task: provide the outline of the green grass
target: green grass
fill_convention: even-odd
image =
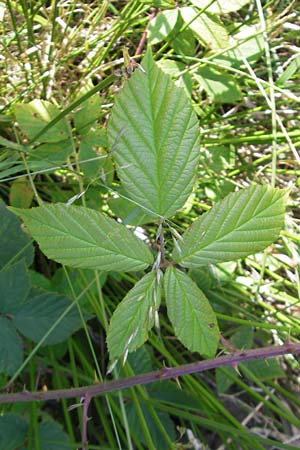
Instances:
[[[282,188],[291,188],[285,229],[276,243],[265,252],[234,263],[222,264],[212,273],[205,271],[194,278],[206,294],[216,312],[223,337],[243,347],[250,347],[284,343],[288,339],[298,343],[300,334],[299,221],[299,101],[299,69],[283,83],[277,82],[300,49],[299,32],[298,1],[293,5],[273,1],[249,3],[238,11],[221,17],[231,36],[245,23],[254,28],[249,38],[261,37],[262,47],[260,56],[253,62],[241,61],[239,67],[231,67],[219,59],[228,49],[212,50],[197,41],[192,55],[173,43],[189,28],[182,23],[174,34],[153,45],[153,54],[162,64],[169,60],[182,63],[173,76],[182,82],[184,75],[200,123],[201,137],[201,162],[194,191],[183,211],[179,212],[170,225],[181,232],[200,214],[237,187],[244,187],[253,182],[270,184]],[[115,97],[126,81],[117,77],[114,72],[122,67],[122,47],[127,46],[132,57],[155,9],[152,2],[143,1],[31,2],[6,0],[3,4],[4,19],[1,25],[2,67],[0,78],[1,99],[0,132],[0,196],[6,204],[28,207],[43,202],[66,202],[73,196],[85,192],[75,203],[111,212],[110,201],[120,186],[111,166],[102,177],[89,176],[85,168],[88,164],[78,156],[80,137],[73,132],[73,153],[57,165],[34,152],[41,134],[28,141],[14,120],[14,107],[37,98],[47,100],[59,106],[61,113],[55,122],[71,114],[88,98],[98,92],[101,99],[97,128],[105,128]],[[89,410],[88,435],[90,449],[145,449],[196,448],[193,438],[205,448],[213,450],[299,448],[300,402],[298,383],[299,363],[296,356],[286,356],[272,366],[262,360],[257,366],[245,365],[238,372],[222,369],[167,382],[134,388],[93,400]],[[36,349],[31,342],[24,340],[26,364],[13,377],[13,391],[38,388],[57,389],[75,387],[100,381],[106,377],[108,358],[105,339],[108,321],[118,304],[139,278],[136,274],[110,274],[100,282],[98,273],[63,269],[48,260],[38,251],[32,268],[50,281],[52,290],[68,294],[71,299],[82,296],[77,308],[87,310],[95,317],[87,325],[62,344]],[[190,354],[175,337],[162,303],[159,330],[152,332],[148,344],[130,356],[124,367],[117,366],[110,377],[123,377],[167,366],[176,366],[198,360],[198,354]],[[25,447],[29,449],[43,449],[38,430],[39,423],[50,417],[60,424],[74,449],[81,447],[82,406],[70,410],[70,405],[80,403],[80,399],[57,403],[1,406],[1,413],[14,412],[22,415],[30,425]],[[241,94],[231,103],[224,103],[208,94],[199,77],[199,69],[216,69],[222,75],[227,75]],[[152,245],[155,241],[156,223],[144,226]],[[89,82],[93,84],[84,97],[78,98],[79,90]],[[10,380],[1,374],[1,388]],[[42,280],[35,278],[34,286],[42,288]],[[166,249],[171,247],[171,236],[167,236]],[[34,158],[27,158],[32,150]],[[227,382],[228,390],[222,390]]]

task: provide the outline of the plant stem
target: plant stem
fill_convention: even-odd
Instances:
[[[300,343],[294,343],[288,342],[280,346],[270,346],[243,351],[238,351],[228,355],[183,365],[171,368],[165,367],[159,370],[125,378],[78,388],[54,390],[46,392],[41,392],[37,391],[33,392],[25,391],[17,393],[7,394],[0,395],[0,404],[9,403],[37,401],[56,400],[67,398],[82,397],[88,395],[92,397],[98,396],[108,392],[112,392],[134,386],[148,384],[156,381],[177,378],[184,375],[197,373],[223,366],[232,366],[236,367],[240,363],[256,359],[281,356],[287,354],[293,354],[300,353]]]

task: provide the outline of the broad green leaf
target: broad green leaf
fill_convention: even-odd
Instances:
[[[28,295],[30,288],[29,276],[26,267],[24,260],[22,260],[8,267],[0,272],[0,313],[11,314],[17,311],[19,307],[23,304]]]
[[[207,299],[203,293],[191,279],[191,278],[184,273],[173,267],[168,267],[164,277],[164,287],[168,316],[175,330],[175,334],[182,343],[191,351],[196,351],[205,356],[214,356],[216,351],[219,339],[219,332],[216,317]]]
[[[61,425],[55,421],[51,420],[52,421],[46,421],[38,424],[39,448],[41,450],[71,450],[75,447],[71,443],[66,433],[62,429]]]
[[[132,352],[142,345],[148,338],[148,333],[154,325],[154,321],[160,304],[160,289],[157,283],[156,272],[151,271],[135,284],[135,286],[130,290],[114,312],[109,326],[107,338],[107,343],[111,362],[123,355],[125,360],[128,352]]]
[[[29,139],[33,139],[42,129],[60,114],[60,110],[53,104],[44,100],[36,99],[27,104],[23,103],[14,106],[16,118],[22,131],[26,134]],[[68,139],[70,135],[68,121],[64,118],[57,123],[42,135],[41,135],[38,142],[43,142],[52,143],[62,141]]]
[[[240,28],[239,33],[231,37],[231,46],[235,44],[237,46],[231,50],[226,51],[220,55],[213,58],[214,62],[235,67],[236,68],[241,68],[244,64],[244,58],[246,58],[251,66],[260,58],[264,51],[264,39],[262,33],[258,33],[254,26],[244,26]]]
[[[66,162],[67,158],[74,152],[74,146],[71,140],[67,139],[59,142],[47,143],[42,144],[30,151],[28,161],[32,170],[44,170],[50,168],[56,169],[61,165]]]
[[[33,197],[34,193],[27,177],[22,177],[14,180],[10,187],[9,198],[9,202],[11,206],[23,208],[29,208],[31,204]]]
[[[102,102],[98,93],[93,95],[83,102],[81,104],[76,110],[74,114],[74,124],[76,129],[78,133],[82,135],[86,135],[90,130],[92,126],[96,124],[96,120],[97,121],[101,115],[101,108]],[[91,80],[89,80],[80,91],[80,92],[77,98],[78,99],[89,92],[93,88],[93,84]]]
[[[235,77],[231,75],[224,74],[214,69],[208,67],[204,67],[199,69],[194,75],[195,79],[200,82],[200,84],[204,89],[212,100],[217,103],[228,104],[234,103],[241,99],[241,92]]]
[[[27,433],[28,425],[19,415],[8,413],[0,416],[0,450],[15,450],[19,448],[25,440]]]
[[[204,8],[209,4],[211,5],[205,10],[208,12],[215,14],[225,14],[237,11],[250,2],[250,0],[216,0],[212,3],[208,0],[191,0],[191,3],[196,6],[200,9]]]
[[[123,185],[134,201],[156,214],[166,217],[172,216],[177,210],[183,206],[193,187],[199,155],[199,133],[197,119],[184,89],[176,86],[170,77],[157,67],[152,58],[151,52],[148,51],[143,61],[143,66],[146,74],[137,69],[118,96],[108,126],[108,133],[110,142],[115,159],[119,176]]]
[[[149,266],[153,260],[152,256],[147,246],[122,225],[100,213],[92,209],[56,203],[26,210],[10,208],[23,219],[27,228],[47,257],[63,264],[75,267],[104,270],[126,271],[141,270]]]
[[[23,305],[19,310],[14,317],[14,322],[18,330],[25,336],[35,342],[39,342],[64,312],[70,305],[70,300],[63,296],[55,293],[44,293],[34,297]],[[43,345],[51,345],[56,344],[65,340],[74,332],[82,326],[81,320],[75,305],[72,310],[64,317],[45,341]]]
[[[0,218],[1,216],[0,225],[0,269],[11,261],[18,261],[24,258],[27,265],[31,264],[33,260],[33,245],[31,244],[31,240],[28,235],[23,232],[21,228],[21,224],[19,219],[7,209],[6,205],[0,200]]]
[[[213,206],[211,210],[201,215],[183,235],[183,241],[179,242],[180,252],[177,248],[174,253],[174,259],[183,266],[191,268],[228,261],[235,260],[263,250],[276,240],[284,224],[285,204],[286,191],[264,186],[256,185],[231,194]]]
[[[185,65],[177,61],[175,61],[167,59],[162,59],[164,60],[161,60],[157,63],[160,68],[166,73],[170,75],[173,79],[173,77],[178,78],[175,82],[176,85],[184,87],[188,96],[191,96],[192,92],[192,78],[190,74],[188,73],[184,73],[181,77],[180,73],[186,69]],[[180,75],[180,78],[177,77]]]
[[[247,371],[248,378],[253,380],[258,379],[262,381],[273,380],[279,378],[284,378],[286,375],[284,371],[278,362],[275,358],[268,358],[267,360],[261,359],[250,361],[242,364],[250,371],[250,373]]]
[[[160,11],[154,19],[150,21],[148,29],[148,40],[151,45],[157,44],[166,38],[173,30],[176,24],[178,16],[178,11],[179,10],[175,9]]]
[[[212,15],[208,13],[201,13],[200,16],[198,11],[192,7],[184,7],[179,10],[183,19],[183,20],[194,33],[198,38],[202,44],[212,49],[216,50],[225,48],[229,46],[229,37],[225,27],[217,17]]]
[[[83,137],[80,143],[79,160],[81,169],[85,176],[101,178],[102,183],[109,184],[112,182],[114,174],[114,170],[111,157],[104,150],[107,146],[107,140],[106,131],[102,129],[93,130],[87,135]]]
[[[23,351],[20,337],[18,335],[14,326],[10,320],[4,317],[0,317],[0,373],[8,375],[13,375],[18,368],[21,364],[23,360]]]

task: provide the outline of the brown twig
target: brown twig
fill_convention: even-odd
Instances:
[[[295,354],[300,353],[300,343],[294,343],[288,342],[280,346],[270,346],[249,350],[235,352],[232,354],[179,366],[172,368],[165,367],[160,370],[125,378],[78,388],[54,390],[45,392],[41,391],[31,392],[26,390],[22,392],[5,394],[0,395],[0,404],[5,403],[57,400],[65,398],[83,397],[91,399],[93,397],[139,385],[143,385],[160,380],[165,380],[175,378],[189,374],[198,373],[218,367],[223,366],[235,366],[240,363],[255,359],[274,357],[281,356],[287,354]]]

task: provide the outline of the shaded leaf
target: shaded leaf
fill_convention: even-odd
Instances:
[[[25,258],[26,264],[29,265],[33,262],[33,246],[30,237],[22,231],[20,220],[8,210],[4,203],[0,199],[0,218],[1,216],[0,225],[0,268],[1,268],[11,261],[16,261]]]
[[[201,215],[183,235],[183,241],[179,243],[180,249],[174,249],[174,259],[183,266],[189,268],[239,259],[263,250],[277,238],[284,224],[285,202],[286,191],[264,186],[255,185],[249,188],[230,194],[213,206],[211,210]]]
[[[14,180],[11,185],[9,195],[9,199],[10,205],[15,207],[26,208],[30,207],[32,201],[33,195],[33,191],[31,186],[29,182],[26,177],[22,177]]]
[[[40,450],[72,450],[74,447],[70,442],[67,434],[62,431],[61,425],[56,422],[51,420],[52,421],[46,421],[38,424],[39,446]]]
[[[160,289],[157,283],[156,275],[155,271],[151,271],[135,284],[135,286],[130,290],[114,312],[110,322],[107,337],[107,343],[111,361],[112,361],[127,353],[135,350],[143,344],[148,338],[148,333],[154,325],[155,313],[158,309],[160,304]]]
[[[30,288],[30,284],[29,277],[24,260],[22,260],[8,267],[0,272],[0,313],[6,313],[11,314],[17,311],[18,309],[24,302],[29,292]]]
[[[16,118],[21,129],[29,139],[33,139],[42,129],[60,114],[60,110],[53,104],[44,100],[36,99],[27,104],[23,103],[14,106]],[[58,142],[69,138],[69,125],[65,117],[40,136],[39,142]]]
[[[189,276],[175,268],[168,267],[164,277],[164,286],[168,316],[174,328],[176,336],[190,351],[196,351],[205,356],[214,356],[216,351],[219,339],[219,332],[216,317],[206,297]]]
[[[53,293],[43,293],[32,298],[23,305],[16,314],[14,318],[14,322],[19,331],[25,336],[35,342],[39,342],[70,305],[70,300],[63,296]],[[72,310],[67,314],[46,339],[43,345],[51,345],[56,344],[65,340],[74,332],[82,326],[81,320],[75,305]]]
[[[67,158],[74,152],[74,147],[71,139],[69,139],[56,142],[46,143],[42,144],[30,151],[28,160],[30,164],[31,170],[44,170],[50,168],[55,169],[61,165],[66,162]]]
[[[229,44],[229,37],[225,27],[217,17],[212,15],[208,13],[201,13],[200,16],[198,11],[192,7],[184,7],[180,9],[180,13],[183,19],[183,20],[194,33],[198,38],[202,44],[212,49],[221,49],[226,48]]]
[[[23,351],[21,343],[21,340],[18,335],[12,322],[6,318],[0,316],[0,373],[8,375],[13,375],[18,368],[21,364],[23,360]]]
[[[10,208],[23,219],[29,231],[39,244],[42,250],[49,258],[70,266],[75,267],[103,270],[107,271],[111,270],[128,271],[145,269],[152,261],[152,256],[147,246],[122,225],[98,212],[92,209],[76,206],[68,206],[59,203],[46,205],[28,210]]]
[[[184,89],[176,86],[170,77],[157,67],[152,58],[151,52],[148,51],[143,61],[143,66],[147,74],[136,70],[119,95],[114,106],[108,128],[108,133],[110,142],[116,162],[118,174],[126,190],[137,203],[156,214],[166,217],[172,216],[177,210],[183,206],[193,187],[199,154],[199,135],[197,119]]]
[[[0,450],[15,450],[21,446],[25,439],[27,434],[28,425],[19,415],[8,413],[0,416]]]
[[[141,411],[143,415],[156,450],[170,450],[169,444],[165,441],[164,436],[159,427],[155,419],[147,407],[147,405],[141,404]],[[136,435],[138,440],[142,443],[147,446],[147,441],[145,438],[142,428],[140,424],[139,416],[136,409],[133,404],[129,404],[126,409],[128,416],[128,421],[130,429],[134,431]],[[169,437],[171,441],[175,442],[176,438],[176,433],[174,424],[169,415],[163,411],[155,410],[155,412],[162,426],[165,430]]]

